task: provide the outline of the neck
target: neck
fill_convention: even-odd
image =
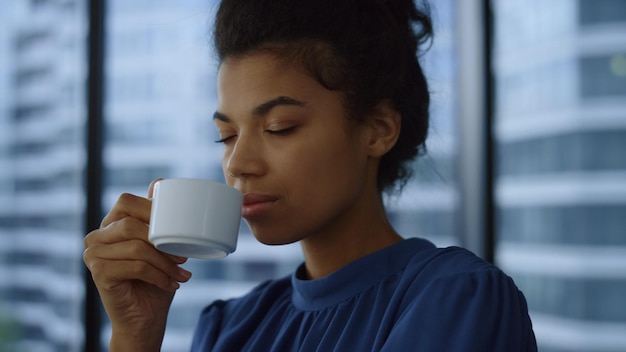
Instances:
[[[388,221],[380,195],[376,193],[376,198],[358,202],[354,210],[338,219],[332,226],[317,234],[302,240],[301,244],[304,255],[307,278],[316,279],[329,275],[344,266],[356,260],[402,240],[402,237],[397,234]]]

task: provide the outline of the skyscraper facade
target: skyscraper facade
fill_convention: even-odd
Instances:
[[[495,119],[497,235],[496,259],[499,265],[512,276],[527,296],[540,351],[624,351],[626,347],[626,216],[626,2],[611,0],[497,1],[493,3],[495,26],[494,71],[496,82],[496,100]]]
[[[494,122],[495,155],[496,263],[512,276],[527,297],[541,351],[626,351],[626,232],[626,2],[619,0],[493,0],[495,101]],[[87,0],[33,0],[9,2],[0,12],[0,350],[6,346],[21,351],[82,351],[84,323],[82,308],[84,296],[82,245],[85,199],[83,177],[85,168]],[[222,181],[221,152],[211,117],[216,105],[215,83],[216,63],[211,48],[211,21],[217,1],[201,0],[108,0],[106,17],[104,123],[104,178],[103,209],[108,210],[123,191],[145,196],[149,182],[158,177],[195,177]],[[436,30],[435,43],[422,58],[432,94],[432,120],[427,153],[415,163],[415,178],[405,186],[403,194],[386,197],[390,219],[404,237],[426,237],[438,245],[465,244],[462,216],[463,197],[459,189],[459,162],[466,152],[459,147],[459,96],[468,92],[458,91],[459,43],[468,35],[457,28],[457,0],[431,1]],[[170,313],[163,351],[187,349],[200,309],[215,299],[241,295],[262,280],[289,274],[302,260],[298,244],[276,247],[260,246],[242,222],[237,252],[225,259],[209,261],[192,260],[186,265],[195,276],[178,291]],[[108,324],[103,320],[103,350],[107,350]]]
[[[84,98],[85,66],[85,2],[71,1],[12,1],[3,5],[0,15],[0,349],[22,351],[80,351],[82,347],[83,266],[81,262],[84,203],[82,177],[85,163],[84,132],[86,111]]]

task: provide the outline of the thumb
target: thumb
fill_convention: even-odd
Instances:
[[[150,184],[148,192],[148,199],[152,199],[155,185],[160,181],[164,179],[162,178],[158,178],[154,180],[150,183]]]

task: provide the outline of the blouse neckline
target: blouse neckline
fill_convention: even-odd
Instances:
[[[304,263],[292,274],[291,280],[293,289],[292,296],[292,302],[297,308],[305,310],[319,310],[339,303],[357,295],[371,286],[375,285],[401,271],[418,251],[436,248],[431,242],[418,238],[406,239],[356,260],[348,264],[335,272],[320,279],[310,280],[301,279],[304,275]]]

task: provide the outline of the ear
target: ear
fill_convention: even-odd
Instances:
[[[381,157],[389,151],[396,143],[399,137],[401,126],[401,114],[395,108],[391,99],[383,99],[375,108],[367,123],[369,124],[370,131],[368,147],[368,152],[371,157]]]

